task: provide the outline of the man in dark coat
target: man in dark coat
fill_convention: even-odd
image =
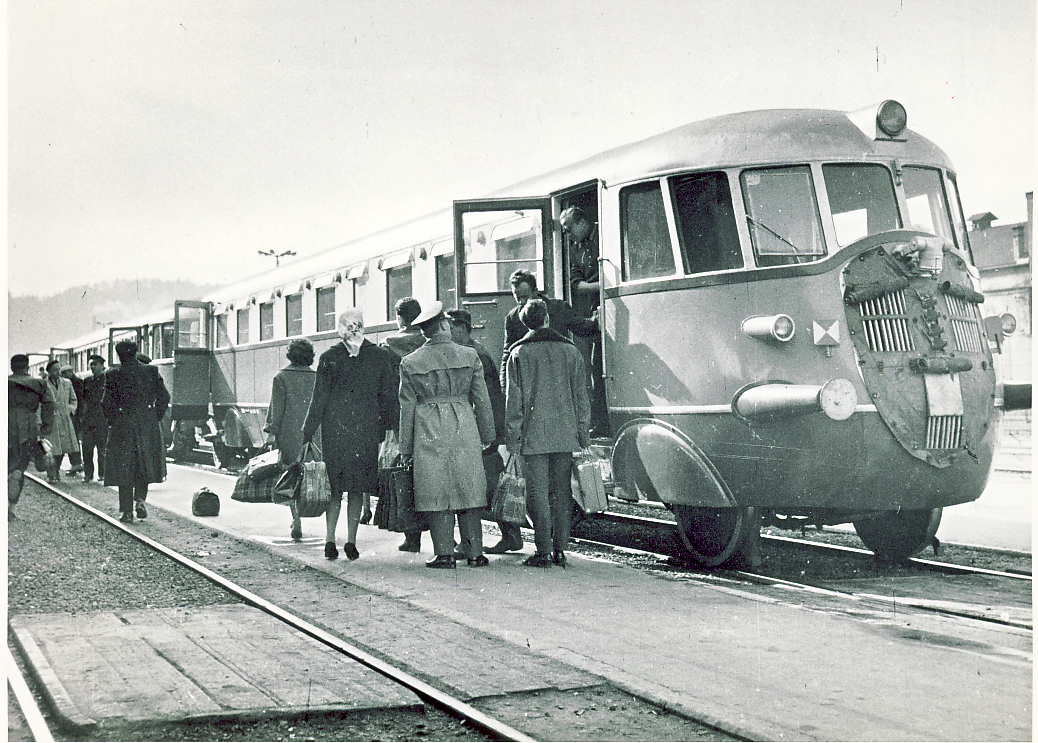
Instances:
[[[137,359],[137,343],[125,340],[115,345],[120,364],[106,372],[102,408],[110,427],[107,444],[104,482],[106,486],[118,486],[121,522],[133,523],[135,508],[137,519],[147,518],[145,503],[149,484],[163,481],[166,476],[165,449],[160,423],[170,403],[170,396],[156,367],[140,363]]]
[[[11,359],[12,373],[9,377],[8,395],[9,413],[8,444],[8,482],[9,518],[14,518],[14,505],[18,502],[24,481],[24,473],[29,464],[41,451],[40,437],[49,434],[54,418],[54,398],[50,386],[41,379],[29,375],[29,357],[23,354],[16,354]]]
[[[105,358],[99,355],[91,355],[88,360],[91,376],[82,382],[82,401],[79,409],[80,413],[81,435],[85,482],[90,482],[94,476],[94,454],[95,448],[97,453],[97,476],[103,482],[105,474],[105,450],[108,434],[108,424],[102,406],[105,384]]]
[[[303,427],[303,441],[310,441],[320,426],[323,446],[323,460],[326,466],[332,492],[326,515],[326,534],[325,555],[329,560],[338,558],[335,535],[343,491],[347,493],[347,523],[348,535],[344,550],[349,560],[357,559],[356,535],[364,499],[377,489],[378,446],[399,414],[396,380],[391,353],[365,340],[363,317],[359,309],[351,308],[340,314],[337,330],[342,341],[320,355],[313,397]]]

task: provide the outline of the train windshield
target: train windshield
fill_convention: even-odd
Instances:
[[[748,170],[742,173],[741,182],[749,231],[759,266],[772,266],[816,261],[825,256],[825,244],[809,166],[788,167]]]
[[[912,167],[904,167],[903,172],[903,182],[908,210],[908,216],[911,229],[923,231],[957,242],[953,232],[950,213],[942,182],[940,171],[932,168]]]
[[[838,244],[842,247],[868,236],[900,228],[900,222],[893,183],[890,172],[886,167],[876,164],[829,164],[822,168]]]

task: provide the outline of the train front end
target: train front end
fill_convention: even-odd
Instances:
[[[671,178],[675,230],[686,268],[723,227],[743,252],[729,259],[733,269],[651,287],[606,292],[607,362],[613,387],[610,403],[614,430],[613,471],[621,496],[659,500],[673,508],[685,546],[703,563],[720,564],[740,554],[761,523],[785,528],[852,522],[868,548],[894,560],[918,552],[933,541],[943,507],[977,499],[986,485],[995,451],[1000,394],[979,289],[951,166],[937,147],[905,129],[904,108],[889,101],[860,115],[785,117],[775,137],[789,152],[724,170],[731,192],[730,218],[702,217],[701,195],[685,196],[679,188],[693,176]],[[799,156],[787,144],[798,125],[809,144]],[[621,260],[632,251],[621,243]]]

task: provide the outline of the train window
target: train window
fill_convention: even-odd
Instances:
[[[229,332],[229,313],[222,313],[216,317],[217,347],[226,347],[231,344]]]
[[[452,251],[448,254],[435,256],[436,290],[436,299],[441,301],[444,307],[456,307],[455,264],[454,255]]]
[[[844,247],[866,236],[901,228],[893,185],[889,171],[885,166],[874,164],[829,164],[822,167],[838,244]]]
[[[237,310],[236,322],[237,328],[236,332],[237,342],[240,345],[249,344],[249,331],[250,313],[249,308]]]
[[[955,228],[956,241],[960,248],[969,252],[971,262],[975,263],[970,245],[963,215],[956,181],[953,175],[949,173],[948,180],[950,209]]]
[[[409,264],[396,268],[390,268],[385,271],[387,279],[387,295],[386,318],[395,318],[393,308],[398,300],[412,296],[412,268]]]
[[[202,308],[179,305],[176,310],[178,323],[177,348],[204,348],[206,344],[205,326],[206,314]]]
[[[760,266],[764,267],[818,260],[825,255],[823,235],[809,166],[786,167],[743,171],[741,178],[744,202],[751,240]]]
[[[294,294],[285,296],[286,330],[286,336],[290,337],[295,336],[302,335],[303,331],[302,308],[302,294]]]
[[[927,232],[957,242],[953,233],[948,205],[944,190],[940,170],[917,167],[904,167],[903,172],[903,184],[908,210],[908,215],[911,228]]]
[[[271,340],[274,336],[274,321],[273,302],[268,302],[259,304],[260,332],[260,341]]]
[[[623,273],[626,281],[673,275],[675,271],[675,264],[660,183],[657,180],[623,188],[620,195]]]
[[[317,331],[320,332],[334,330],[336,325],[335,286],[319,288],[316,291],[317,319]]]
[[[172,358],[175,340],[175,329],[174,325],[171,321],[170,323],[164,323],[158,328],[159,332],[156,342],[152,345],[151,352],[153,359],[160,359]]]
[[[738,268],[743,267],[743,259],[727,175],[722,172],[696,174],[675,178],[671,181],[678,231],[686,273],[690,274]]]
[[[465,250],[465,289],[468,294],[510,293],[509,277],[515,271],[521,269],[529,271],[537,277],[539,286],[544,286],[543,265],[543,246],[540,213],[535,211],[502,210],[496,211],[464,212],[463,219]]]

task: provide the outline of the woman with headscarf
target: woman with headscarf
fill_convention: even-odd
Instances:
[[[340,342],[320,355],[313,396],[303,427],[303,443],[311,441],[320,426],[323,444],[322,450],[332,493],[326,516],[325,558],[338,558],[335,532],[341,509],[342,493],[347,492],[347,539],[343,549],[350,560],[359,558],[356,535],[365,496],[377,490],[378,448],[387,430],[391,429],[397,413],[396,375],[390,353],[365,339],[363,315],[359,309],[351,308],[341,313],[337,326]]]
[[[286,354],[289,364],[278,372],[273,379],[271,397],[264,429],[268,434],[267,442],[279,450],[279,464],[285,467],[299,459],[303,444],[303,424],[312,399],[316,377],[315,371],[311,368],[315,355],[313,345],[307,339],[295,339],[289,344]],[[301,522],[296,501],[289,501],[292,515],[291,538],[297,542],[302,538]],[[315,444],[321,449],[319,429],[315,434]]]
[[[486,505],[486,481],[481,452],[496,436],[494,417],[484,377],[483,366],[475,349],[454,343],[440,302],[434,301],[413,321],[427,339],[425,344],[400,361],[400,453],[413,461],[415,510],[426,514],[436,555],[426,566],[432,568],[453,568],[456,564],[454,541],[454,518],[457,513],[463,548],[469,566],[480,567],[489,564],[482,550],[481,514]]]

